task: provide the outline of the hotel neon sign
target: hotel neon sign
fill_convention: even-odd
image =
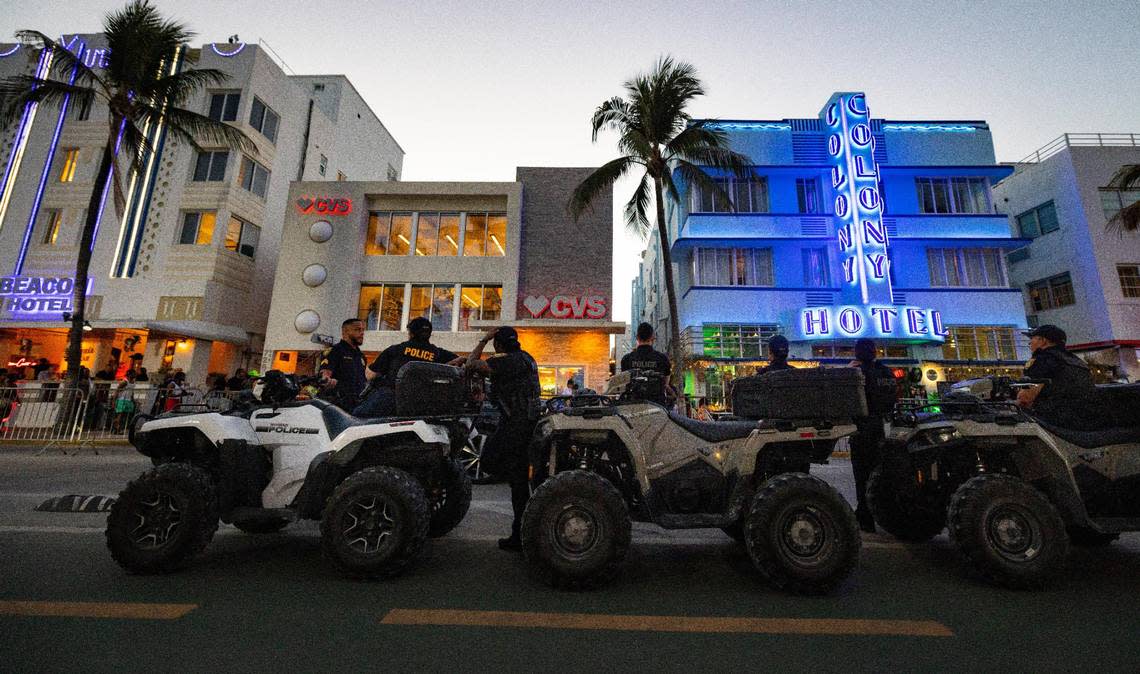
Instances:
[[[73,300],[75,288],[74,278],[64,277],[42,277],[6,276],[0,278],[0,301],[4,310],[15,315],[28,316],[47,314],[59,314],[73,310]],[[89,278],[88,295],[90,291],[91,280]]]
[[[947,332],[942,324],[940,312],[930,309],[894,305],[890,274],[889,237],[882,219],[882,202],[878,184],[878,172],[873,153],[874,145],[870,116],[863,93],[836,93],[820,113],[828,134],[827,147],[831,169],[831,183],[835,193],[834,209],[842,284],[841,306],[801,309],[799,317],[799,330],[804,339],[824,339],[869,336],[936,341],[944,341]]]

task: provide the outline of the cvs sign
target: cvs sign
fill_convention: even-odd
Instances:
[[[552,318],[563,319],[576,318],[600,319],[605,317],[607,310],[605,297],[596,295],[588,296],[579,296],[557,295],[552,298],[548,298],[544,295],[526,297],[522,303],[533,318],[540,318],[546,315]]]
[[[306,215],[311,214],[330,216],[344,216],[352,213],[352,201],[348,198],[319,197],[315,196],[302,196],[296,200],[295,204],[299,212]]]

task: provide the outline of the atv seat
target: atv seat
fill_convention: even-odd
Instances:
[[[681,415],[675,412],[669,411],[669,416],[673,421],[694,435],[709,442],[720,442],[747,437],[759,427],[756,421],[734,421],[704,422]]]
[[[1038,419],[1037,421],[1040,426],[1052,434],[1068,442],[1087,449],[1123,444],[1140,443],[1140,426],[1124,427],[1115,427],[1094,431],[1088,431],[1074,430],[1053,425]]]
[[[321,410],[321,415],[330,439],[334,439],[341,433],[351,427],[388,422],[390,418],[367,418],[353,416],[339,407],[324,400],[315,399],[304,402]]]

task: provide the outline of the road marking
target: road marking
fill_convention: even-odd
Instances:
[[[44,526],[0,526],[0,533],[46,533],[69,534],[91,534],[96,533],[100,534],[104,532],[103,528],[86,527]]]
[[[719,617],[657,616],[463,610],[391,609],[380,622],[384,625],[472,626],[487,627],[701,633],[743,633],[756,634],[948,637],[955,636],[951,629],[935,621],[921,620],[846,619]]]
[[[0,601],[0,615],[15,616],[50,617],[103,618],[154,620],[174,620],[182,617],[197,608],[197,604],[161,604],[82,602],[10,601]]]

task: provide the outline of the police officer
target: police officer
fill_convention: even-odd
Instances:
[[[358,404],[360,395],[366,383],[365,370],[365,358],[359,347],[363,343],[364,325],[360,319],[350,318],[342,322],[342,339],[334,346],[323,351],[319,367],[319,375],[322,380],[322,386],[325,390],[323,397],[346,411],[350,411]]]
[[[499,540],[498,545],[502,550],[521,551],[521,519],[529,498],[529,470],[528,445],[537,422],[540,405],[540,388],[537,365],[533,357],[521,348],[517,333],[513,328],[504,326],[487,332],[468,356],[466,368],[490,377],[491,399],[500,412],[501,420],[497,429],[487,441],[483,451],[483,465],[490,474],[505,478],[510,483],[512,506],[514,515],[510,536]],[[480,359],[486,344],[492,341],[497,354],[485,361]]]
[[[456,354],[431,344],[430,339],[433,329],[430,321],[422,316],[409,321],[407,328],[409,340],[390,346],[380,353],[366,371],[369,384],[364,400],[352,411],[355,416],[368,417],[394,416],[397,412],[395,391],[396,377],[399,371],[406,363],[415,361],[457,364],[460,360]]]
[[[760,369],[757,374],[761,375],[770,372],[792,369],[795,369],[786,362],[789,355],[789,343],[785,336],[779,335],[775,335],[770,339],[768,344],[770,357],[770,361],[768,365]]]
[[[1097,430],[1096,420],[1099,413],[1095,403],[1096,391],[1088,365],[1082,360],[1066,350],[1067,335],[1062,329],[1054,325],[1043,325],[1022,333],[1030,338],[1032,357],[1027,364],[1025,376],[1049,381],[1018,392],[1017,402],[1019,406],[1029,409],[1042,420],[1062,427],[1080,430]]]
[[[876,344],[872,339],[863,338],[856,341],[854,349],[855,360],[849,364],[862,370],[865,381],[865,391],[869,415],[856,419],[857,432],[850,439],[852,469],[856,485],[857,508],[856,517],[862,530],[868,532],[875,532],[874,519],[866,500],[866,484],[870,474],[878,462],[880,445],[885,438],[884,420],[892,411],[897,398],[897,386],[891,370],[876,359]]]
[[[668,385],[668,379],[671,373],[671,363],[666,355],[654,349],[655,337],[653,326],[646,322],[642,322],[638,327],[636,333],[637,346],[634,350],[624,356],[621,361],[621,371],[638,370],[646,370],[659,373],[664,383],[661,392],[651,401],[667,406],[667,400],[672,392],[672,388]]]

